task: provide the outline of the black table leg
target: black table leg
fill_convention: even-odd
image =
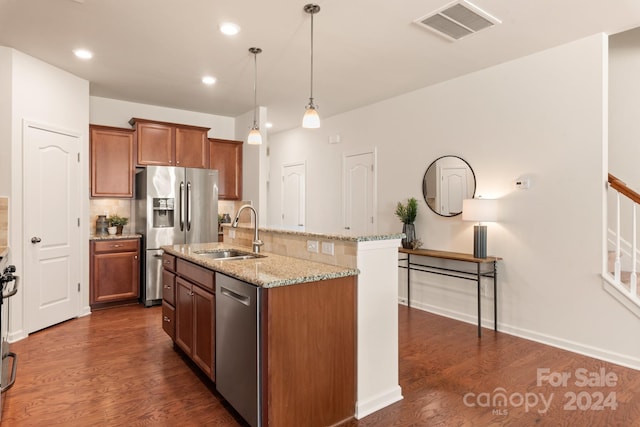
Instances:
[[[493,264],[493,277],[494,305],[494,330],[497,331],[498,318],[497,315],[497,268],[496,261],[494,261]]]
[[[477,301],[478,323],[478,337],[481,337],[481,268],[481,264],[477,262]]]
[[[410,270],[411,272],[410,263],[410,254],[407,254],[407,305],[410,309]]]

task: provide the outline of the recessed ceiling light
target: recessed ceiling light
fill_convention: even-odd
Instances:
[[[233,23],[228,23],[230,22],[226,23],[222,23],[220,26],[220,30],[223,34],[228,35],[235,35],[240,31],[240,27]]]
[[[272,128],[273,126],[274,125],[270,122],[268,122],[264,125],[268,128]]]
[[[216,78],[211,76],[204,76],[202,79],[203,84],[212,85],[216,82]]]
[[[72,52],[74,53],[76,57],[83,59],[90,59],[93,57],[93,53],[91,51],[84,49],[76,49]]]

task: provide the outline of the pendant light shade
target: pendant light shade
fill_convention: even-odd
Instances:
[[[261,53],[262,49],[254,47],[249,48],[249,52],[254,55],[254,107],[253,124],[248,136],[247,143],[251,145],[262,145],[262,138],[257,121],[257,54]]]
[[[309,103],[307,104],[305,113],[303,117],[302,126],[304,128],[320,128],[320,118],[317,111],[317,107],[314,103],[313,92],[313,20],[314,15],[320,11],[320,6],[316,4],[307,4],[303,7],[305,12],[311,15],[311,51],[310,59],[311,57],[310,78],[310,92]]]

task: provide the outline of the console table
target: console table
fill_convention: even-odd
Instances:
[[[423,249],[411,249],[399,248],[399,254],[406,254],[406,258],[400,258],[399,261],[406,261],[406,266],[399,265],[399,267],[407,269],[407,304],[410,308],[410,279],[412,270],[425,272],[474,281],[477,283],[477,305],[478,327],[478,337],[481,337],[481,279],[485,277],[493,279],[494,310],[494,330],[497,330],[497,262],[503,258],[498,257],[476,258],[471,254]],[[412,262],[412,256],[418,256],[428,258],[434,258],[476,264],[474,271],[470,269],[465,270],[456,268],[445,268],[445,267]]]

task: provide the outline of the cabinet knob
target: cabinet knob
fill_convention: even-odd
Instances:
[[[118,248],[124,246],[120,244],[114,244],[110,246],[113,248]]]
[[[163,321],[166,322],[170,323],[171,321],[171,319],[166,316],[163,316]]]
[[[138,257],[137,254],[136,256],[135,254],[134,259],[136,259],[137,261]]]
[[[171,286],[169,285],[164,285],[164,288],[167,289],[171,289]]]

